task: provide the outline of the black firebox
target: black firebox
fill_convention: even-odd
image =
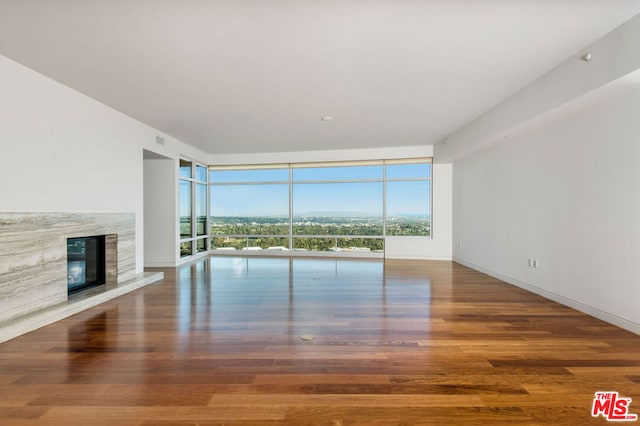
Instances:
[[[105,283],[105,236],[88,236],[90,237],[71,238],[67,239],[67,263],[68,293],[71,294],[84,289]]]

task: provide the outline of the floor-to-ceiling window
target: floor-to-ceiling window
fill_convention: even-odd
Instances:
[[[209,231],[208,226],[208,168],[189,160],[179,159],[179,201],[180,257],[185,257],[208,250]]]
[[[214,168],[210,173],[211,227],[212,249],[243,250],[254,249],[289,250],[290,221],[289,216],[289,167],[272,165],[264,168]]]
[[[321,163],[306,163],[257,166],[211,166],[209,176],[210,200],[211,250],[283,251],[375,254],[384,252],[384,236],[431,236],[431,159],[414,159]]]
[[[384,244],[383,233],[384,224],[383,207],[384,194],[383,175],[384,168],[382,164],[337,164],[317,163],[292,165],[292,217],[293,221],[292,244],[294,250],[305,251],[362,252],[382,252]]]

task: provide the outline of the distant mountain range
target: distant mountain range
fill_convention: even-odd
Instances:
[[[375,216],[368,215],[362,212],[351,212],[345,211],[339,212],[317,211],[310,211],[293,215],[296,217],[352,217],[356,218],[371,217]]]

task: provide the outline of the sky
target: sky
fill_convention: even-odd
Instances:
[[[293,186],[293,217],[317,214],[341,214],[374,217],[383,217],[383,166],[356,166],[354,167],[330,167],[292,168]],[[279,182],[264,184],[211,185],[211,216],[279,216],[288,217],[289,201],[289,168],[262,170],[234,170],[211,173],[210,181],[214,183],[243,182]],[[387,216],[426,216],[430,210],[430,181],[393,181],[393,179],[420,178],[430,175],[430,164],[410,164],[408,165],[388,165],[386,170],[387,182]],[[186,189],[180,191],[181,207],[189,204],[189,195]],[[378,181],[366,182],[325,182],[339,180],[356,180],[369,179]],[[188,209],[181,208],[181,216],[188,215]],[[308,181],[324,181],[314,183]]]

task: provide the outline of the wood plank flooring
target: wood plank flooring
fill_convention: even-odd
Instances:
[[[604,418],[590,416],[595,391],[614,391],[632,399],[630,413],[640,413],[640,337],[452,262],[214,257],[176,269],[164,269],[165,280],[0,345],[0,425],[264,425],[364,425],[559,424],[568,425],[607,424]],[[314,334],[314,340],[300,340],[301,334]]]

